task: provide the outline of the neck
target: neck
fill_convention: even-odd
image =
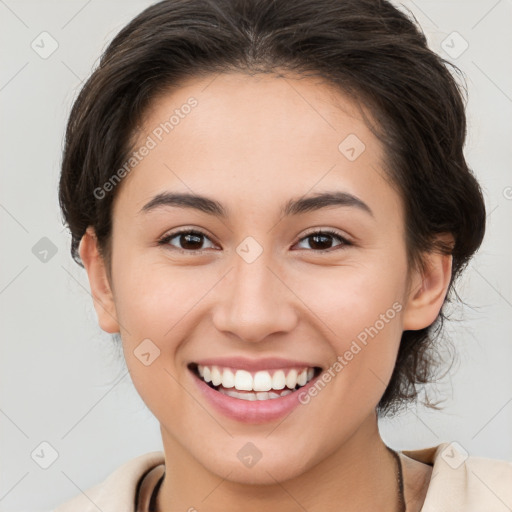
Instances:
[[[175,439],[162,429],[165,457],[165,477],[158,494],[157,512],[166,512],[204,510],[210,512],[255,512],[266,511],[294,512],[300,509],[310,512],[330,511],[357,512],[368,510],[377,510],[385,512],[398,512],[399,501],[396,460],[379,435],[376,415],[372,414],[351,438],[318,463],[294,478],[281,482],[274,479],[274,483],[265,485],[240,483],[229,479],[235,474],[235,470],[224,477],[210,472],[187,452]]]

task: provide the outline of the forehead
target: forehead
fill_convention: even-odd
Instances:
[[[362,198],[367,203],[391,202],[396,206],[398,198],[386,181],[383,166],[385,155],[383,147],[367,126],[357,105],[335,87],[316,77],[303,77],[230,73],[189,79],[153,100],[142,121],[134,150],[140,152],[146,146],[145,156],[138,160],[122,186],[127,190],[119,195],[139,210],[151,197],[167,189],[213,195],[227,206],[241,201],[256,208],[268,207],[277,202],[279,208],[286,198],[322,190],[342,190]]]

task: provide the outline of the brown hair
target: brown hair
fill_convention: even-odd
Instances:
[[[87,226],[94,226],[102,254],[110,269],[110,249],[112,204],[119,187],[99,199],[94,192],[111,178],[115,170],[122,167],[133,147],[133,136],[145,110],[156,95],[178,85],[182,79],[222,72],[273,73],[283,69],[304,76],[315,73],[367,107],[377,123],[372,129],[385,145],[387,156],[386,173],[402,198],[405,210],[407,251],[410,264],[422,268],[422,252],[437,250],[453,255],[452,275],[445,303],[450,302],[453,283],[482,242],[485,230],[485,207],[480,186],[467,165],[463,153],[466,130],[465,107],[461,88],[450,71],[460,71],[428,48],[424,35],[412,20],[385,0],[296,0],[287,2],[270,0],[164,0],[146,9],[121,30],[102,55],[99,66],[84,85],[72,108],[67,127],[59,194],[61,210],[72,234],[71,254],[80,265],[78,246]],[[444,304],[436,321],[425,329],[403,332],[394,372],[379,404],[379,414],[391,411],[418,397],[418,385],[433,381],[440,362],[436,344],[445,317]],[[454,239],[453,247],[435,238],[439,233],[451,233]]]

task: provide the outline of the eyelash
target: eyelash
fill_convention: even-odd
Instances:
[[[185,229],[167,234],[157,241],[159,245],[167,245],[174,250],[184,253],[191,254],[191,253],[202,254],[206,250],[187,250],[178,248],[170,245],[169,242],[180,235],[185,234],[190,234],[202,236],[209,239],[208,235],[202,231],[191,229]],[[320,230],[311,232],[299,239],[297,243],[302,241],[315,235],[327,235],[338,239],[341,243],[340,245],[322,250],[318,250],[310,249],[314,252],[322,254],[336,250],[337,246],[340,250],[348,246],[354,245],[351,242],[337,232],[332,230],[327,229],[325,230]]]

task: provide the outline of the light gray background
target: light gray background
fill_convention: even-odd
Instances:
[[[69,236],[63,228],[58,207],[57,192],[63,133],[69,109],[82,81],[90,74],[102,50],[122,26],[152,2],[141,0],[119,1],[80,0],[64,1],[0,0],[1,73],[0,78],[0,157],[1,161],[0,214],[3,238],[0,265],[0,292],[2,336],[0,360],[1,396],[0,400],[1,456],[0,511],[48,510],[100,481],[123,462],[142,453],[162,449],[158,425],[133,388],[120,354],[107,334],[98,327],[85,272],[69,256]],[[413,12],[427,34],[431,48],[448,58],[441,45],[451,45],[452,60],[466,73],[469,88],[467,157],[485,191],[489,225],[484,245],[457,287],[461,296],[472,308],[465,307],[454,312],[462,320],[447,326],[458,351],[458,363],[439,389],[438,396],[446,398],[444,411],[433,413],[417,407],[391,421],[380,423],[385,441],[396,449],[415,449],[455,440],[471,454],[512,460],[512,346],[511,225],[512,209],[511,136],[512,112],[511,33],[512,1],[508,0],[403,2]],[[44,60],[30,45],[45,30],[59,43],[56,51]],[[31,250],[45,236],[56,246],[57,254],[42,263]],[[39,446],[45,440],[58,452],[58,459],[46,470],[37,464],[52,455],[50,449]],[[457,31],[470,46],[456,59],[465,42],[452,32]]]

